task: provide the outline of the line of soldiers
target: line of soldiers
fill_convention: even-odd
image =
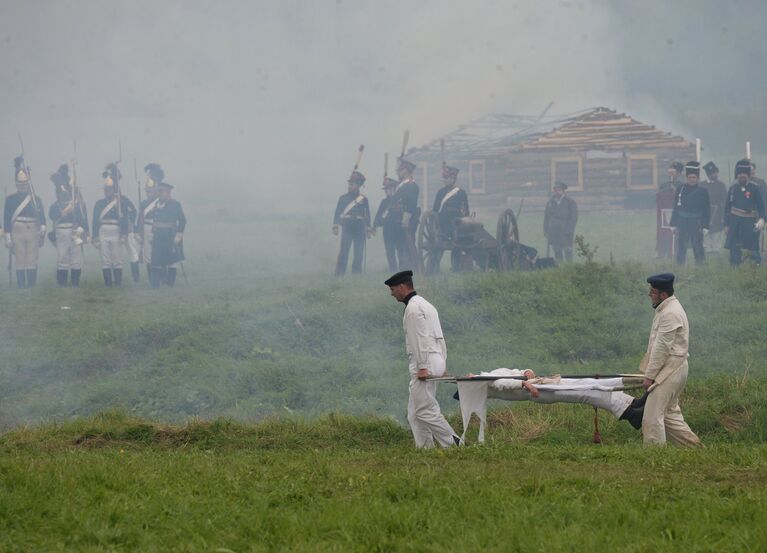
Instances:
[[[728,188],[719,179],[719,169],[712,161],[702,166],[709,180],[699,185],[700,171],[700,162],[691,161],[684,165],[675,161],[669,169],[670,180],[659,188],[656,198],[658,223],[657,230],[657,256],[670,258],[674,255],[678,264],[685,264],[688,246],[692,248],[696,264],[702,264],[705,260],[706,244],[710,251],[717,251],[721,245],[721,235],[725,234],[724,248],[729,250],[729,262],[735,266],[742,262],[742,249],[747,250],[752,260],[757,264],[761,264],[760,240],[765,224],[767,209],[767,184],[755,176],[756,164],[747,158],[737,162],[735,170],[735,182]],[[685,182],[679,182],[683,170],[686,178]]]
[[[387,262],[391,271],[422,269],[416,246],[416,236],[422,209],[418,206],[419,188],[413,177],[417,165],[401,157],[397,167],[397,180],[384,175],[383,188],[385,194],[372,221],[372,226],[368,200],[360,191],[366,180],[363,174],[355,170],[348,181],[348,192],[339,197],[334,215],[332,231],[335,235],[342,234],[335,272],[337,276],[345,275],[348,263],[349,251],[353,245],[352,273],[359,274],[363,269],[366,240],[375,235],[377,228],[382,228]],[[469,215],[468,195],[457,186],[458,169],[444,164],[443,169],[443,186],[438,192],[434,202],[433,211],[437,214],[440,234],[443,239],[450,240],[454,231],[454,220]],[[451,256],[453,269],[458,270],[459,252],[454,250]]]
[[[187,221],[180,203],[171,198],[172,185],[164,182],[164,173],[159,164],[151,163],[146,166],[145,199],[141,200],[139,187],[139,209],[121,192],[120,181],[122,176],[116,163],[108,163],[102,174],[104,197],[95,203],[92,218],[93,226],[89,226],[87,207],[77,184],[75,164],[70,177],[68,165],[64,164],[50,177],[57,198],[49,211],[52,229],[47,235],[57,251],[56,281],[59,286],[79,287],[83,265],[83,245],[89,242],[100,251],[102,273],[105,287],[118,287],[122,285],[124,261],[129,261],[133,282],[139,282],[141,262],[146,263],[150,287],[174,286],[179,263],[183,271],[183,235]],[[37,280],[39,248],[44,245],[47,221],[42,200],[35,194],[29,169],[20,155],[14,161],[16,192],[5,199],[3,225],[0,232],[5,234],[5,245],[9,249],[8,270],[12,276],[14,264],[18,288],[35,287]]]

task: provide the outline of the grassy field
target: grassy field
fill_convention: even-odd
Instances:
[[[597,252],[596,261],[536,273],[444,274],[416,281],[418,289],[439,308],[448,345],[448,368],[453,375],[505,366],[532,367],[542,374],[634,371],[644,350],[652,314],[644,281],[649,272],[672,269],[678,274],[677,292],[692,322],[690,376],[682,409],[707,446],[703,451],[642,450],[639,432],[602,414],[603,447],[591,445],[593,410],[575,405],[496,404],[491,414],[488,445],[447,452],[414,452],[404,422],[407,382],[400,307],[387,293],[380,237],[371,243],[364,277],[332,278],[336,244],[323,220],[214,218],[201,232],[191,223],[187,238],[189,284],[160,292],[148,290],[145,281],[116,290],[103,290],[94,252],[89,251],[83,288],[60,290],[53,285],[51,247],[41,262],[48,270],[37,290],[0,290],[0,424],[6,433],[0,436],[0,551],[429,551],[448,550],[555,551],[763,551],[767,545],[767,449],[767,344],[764,339],[767,275],[763,267],[732,270],[718,259],[701,268],[677,268],[652,259],[652,214],[623,215],[584,215],[579,231]],[[522,240],[542,248],[537,215],[522,215]],[[453,425],[460,425],[451,385],[440,386],[440,400]]]

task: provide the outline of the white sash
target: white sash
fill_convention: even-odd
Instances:
[[[28,194],[16,209],[13,214],[11,220],[11,225],[13,225],[16,220],[21,213],[27,206],[31,200],[31,196],[32,195]]]
[[[446,193],[441,202],[438,211],[441,212],[446,202],[460,191],[460,188],[456,187],[454,187],[454,188],[447,193]]]
[[[355,206],[360,205],[365,198],[365,195],[359,194],[353,201],[348,204],[342,212],[340,217],[345,217]]]
[[[106,207],[102,210],[99,216],[99,219],[103,221],[107,213],[113,208],[114,208],[117,202],[117,198],[114,198],[113,200],[108,203]]]
[[[158,200],[159,199],[155,199],[147,205],[144,210],[143,214],[143,218],[146,219],[150,212],[154,210],[157,204]]]

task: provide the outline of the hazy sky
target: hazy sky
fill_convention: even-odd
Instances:
[[[601,105],[626,111],[637,118],[691,138],[700,136],[711,152],[737,153],[746,137],[753,141],[756,153],[766,149],[767,57],[763,25],[767,19],[767,4],[756,1],[609,2],[605,1],[376,1],[323,0],[307,1],[161,1],[5,0],[0,6],[1,121],[0,146],[8,167],[18,150],[16,132],[23,131],[28,159],[43,195],[52,196],[47,176],[71,156],[73,137],[78,141],[81,182],[91,202],[98,194],[102,166],[117,157],[118,136],[123,142],[124,171],[132,184],[132,160],[161,162],[180,199],[191,201],[219,195],[222,202],[243,198],[260,208],[287,210],[333,206],[354,161],[356,147],[364,142],[369,150],[361,168],[371,178],[370,195],[377,199],[384,150],[397,154],[403,128],[411,129],[411,145],[421,145],[486,112],[537,113],[553,100],[552,114]]]

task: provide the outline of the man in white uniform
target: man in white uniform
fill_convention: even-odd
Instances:
[[[701,442],[684,420],[679,405],[679,399],[684,389],[688,374],[689,325],[686,313],[674,294],[674,275],[670,273],[663,273],[649,277],[647,281],[650,285],[649,295],[652,305],[656,312],[652,324],[647,350],[639,368],[645,376],[643,386],[649,393],[646,399],[642,427],[644,443],[664,445],[667,438],[676,445],[692,447],[701,447]]]
[[[412,279],[413,272],[409,270],[397,273],[385,281],[395,299],[405,304],[403,323],[406,339],[406,349],[409,361],[410,382],[409,387],[408,419],[417,448],[433,448],[436,442],[444,448],[461,444],[460,439],[441,413],[436,397],[436,382],[426,381],[429,376],[438,377],[445,374],[447,352],[437,310],[427,301],[415,292]]]

